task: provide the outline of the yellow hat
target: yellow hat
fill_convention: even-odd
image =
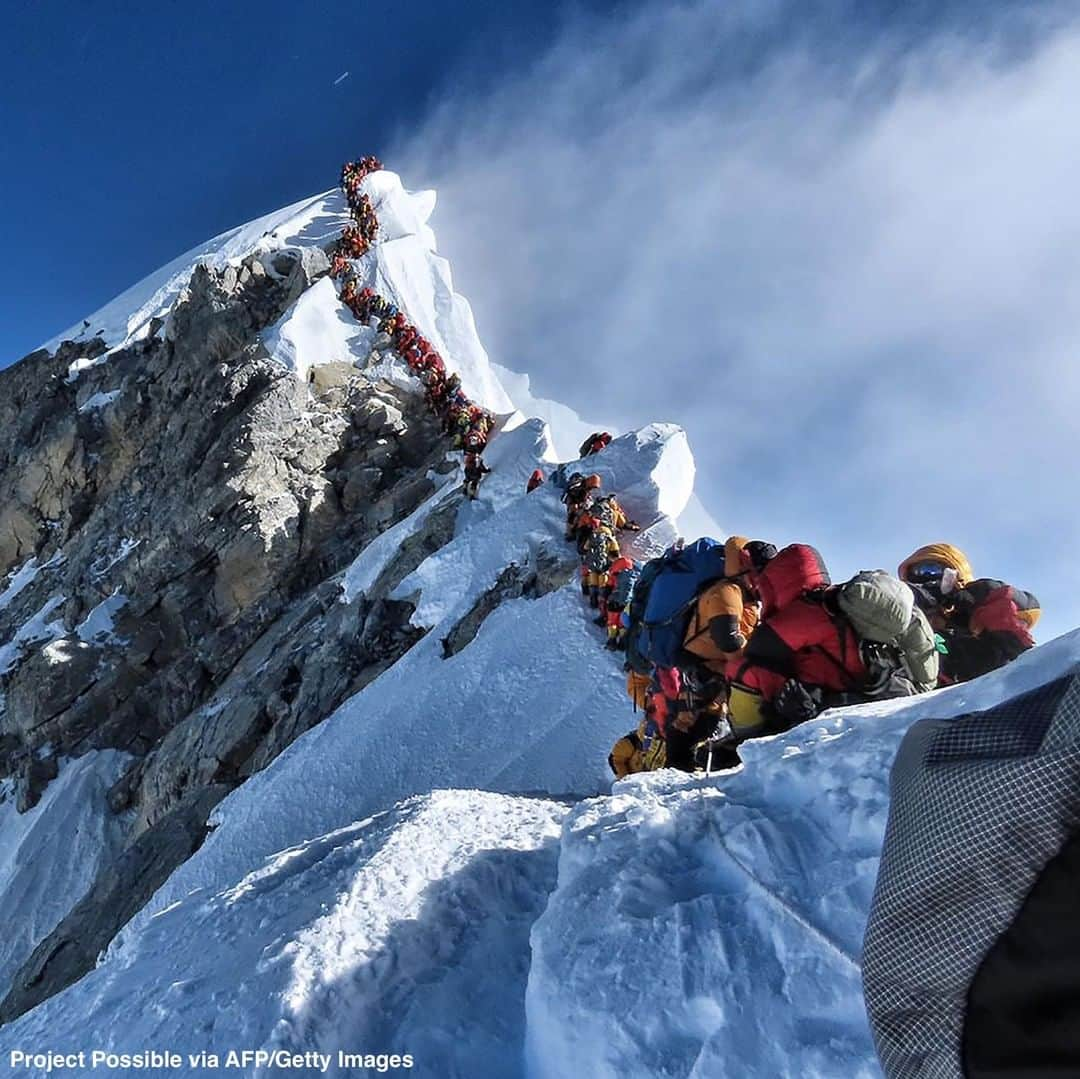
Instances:
[[[906,572],[909,567],[920,562],[938,562],[955,570],[958,577],[958,583],[961,587],[975,579],[975,574],[966,556],[959,548],[947,543],[931,543],[920,548],[902,562],[898,569],[898,575],[902,580],[906,578]]]

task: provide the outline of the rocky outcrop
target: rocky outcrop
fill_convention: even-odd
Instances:
[[[483,593],[469,610],[442,641],[444,658],[449,658],[458,653],[475,639],[484,621],[502,604],[516,598],[536,599],[565,585],[572,577],[577,565],[562,551],[552,551],[542,547],[535,556],[535,564],[522,566],[515,562],[505,567],[492,587]]]
[[[65,342],[55,354],[36,353],[0,374],[0,583],[0,699],[0,778],[13,778],[20,810],[31,807],[56,773],[57,759],[105,747],[127,751],[132,764],[110,793],[109,805],[129,823],[124,853],[32,955],[0,1006],[0,1018],[10,1018],[82,975],[124,922],[201,841],[215,803],[394,662],[423,634],[410,623],[411,605],[387,598],[399,580],[452,536],[457,499],[446,500],[396,554],[369,592],[343,604],[336,576],[375,536],[414,511],[433,492],[449,448],[419,396],[335,364],[305,384],[270,358],[259,337],[328,267],[318,249],[286,249],[216,271],[200,265],[171,313],[140,341],[108,353],[101,341]]]

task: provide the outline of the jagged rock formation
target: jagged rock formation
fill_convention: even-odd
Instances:
[[[0,610],[0,734],[0,777],[12,780],[20,809],[31,807],[57,771],[57,759],[107,747],[131,753],[131,766],[110,793],[110,806],[128,820],[128,843],[119,860],[32,955],[0,1008],[0,1018],[12,1018],[85,973],[116,931],[200,841],[215,802],[398,659],[423,633],[409,624],[411,604],[386,598],[403,577],[452,536],[458,499],[450,499],[399,552],[369,591],[344,604],[333,577],[374,537],[409,514],[434,491],[448,446],[419,396],[345,369],[316,370],[310,387],[270,359],[258,335],[329,269],[319,248],[286,249],[216,271],[200,265],[173,310],[139,342],[106,355],[102,342],[64,343],[55,354],[38,352],[0,374],[0,579],[10,579]]]
[[[563,552],[541,548],[537,554],[535,565],[520,566],[514,561],[502,571],[494,585],[480,596],[473,606],[442,641],[444,658],[448,658],[458,653],[474,640],[482,624],[491,613],[508,600],[522,597],[535,598],[545,595],[566,584],[575,573],[576,563]]]

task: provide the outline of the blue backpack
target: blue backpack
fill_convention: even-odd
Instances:
[[[624,610],[628,605],[643,569],[635,561],[630,568],[624,570],[618,574],[615,585],[608,600],[609,608]]]
[[[627,662],[636,673],[648,674],[656,667],[675,667],[679,664],[688,621],[696,598],[706,586],[726,576],[724,544],[710,538],[702,538],[689,545],[671,548],[660,557],[647,563],[634,587],[629,608],[626,642]]]

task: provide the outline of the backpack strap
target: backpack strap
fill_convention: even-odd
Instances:
[[[863,643],[876,645],[880,642],[862,642],[853,626],[842,611],[832,611],[828,604],[823,603],[823,608],[840,631],[840,642],[842,661],[838,659],[820,645],[814,645],[813,650],[826,657],[837,669],[847,683],[849,692],[861,693],[869,688],[868,680],[870,672],[869,666],[860,653],[860,658],[867,670],[863,678],[856,678],[846,666],[847,652],[847,631],[849,628],[856,639]],[[896,673],[903,673],[903,666],[896,667]]]
[[[847,684],[849,690],[857,690],[860,685],[860,681],[854,677],[841,660],[839,660],[821,645],[814,645],[810,650],[824,656],[839,672]],[[841,651],[846,654],[846,632],[841,635]]]
[[[814,645],[810,650],[822,655],[838,670],[850,690],[857,690],[861,682],[851,673],[846,664],[848,656],[848,630],[858,639],[856,631],[845,615],[828,602],[827,589],[818,589],[807,593],[803,598],[820,605],[822,609],[839,632],[841,659],[839,660],[821,645]]]

